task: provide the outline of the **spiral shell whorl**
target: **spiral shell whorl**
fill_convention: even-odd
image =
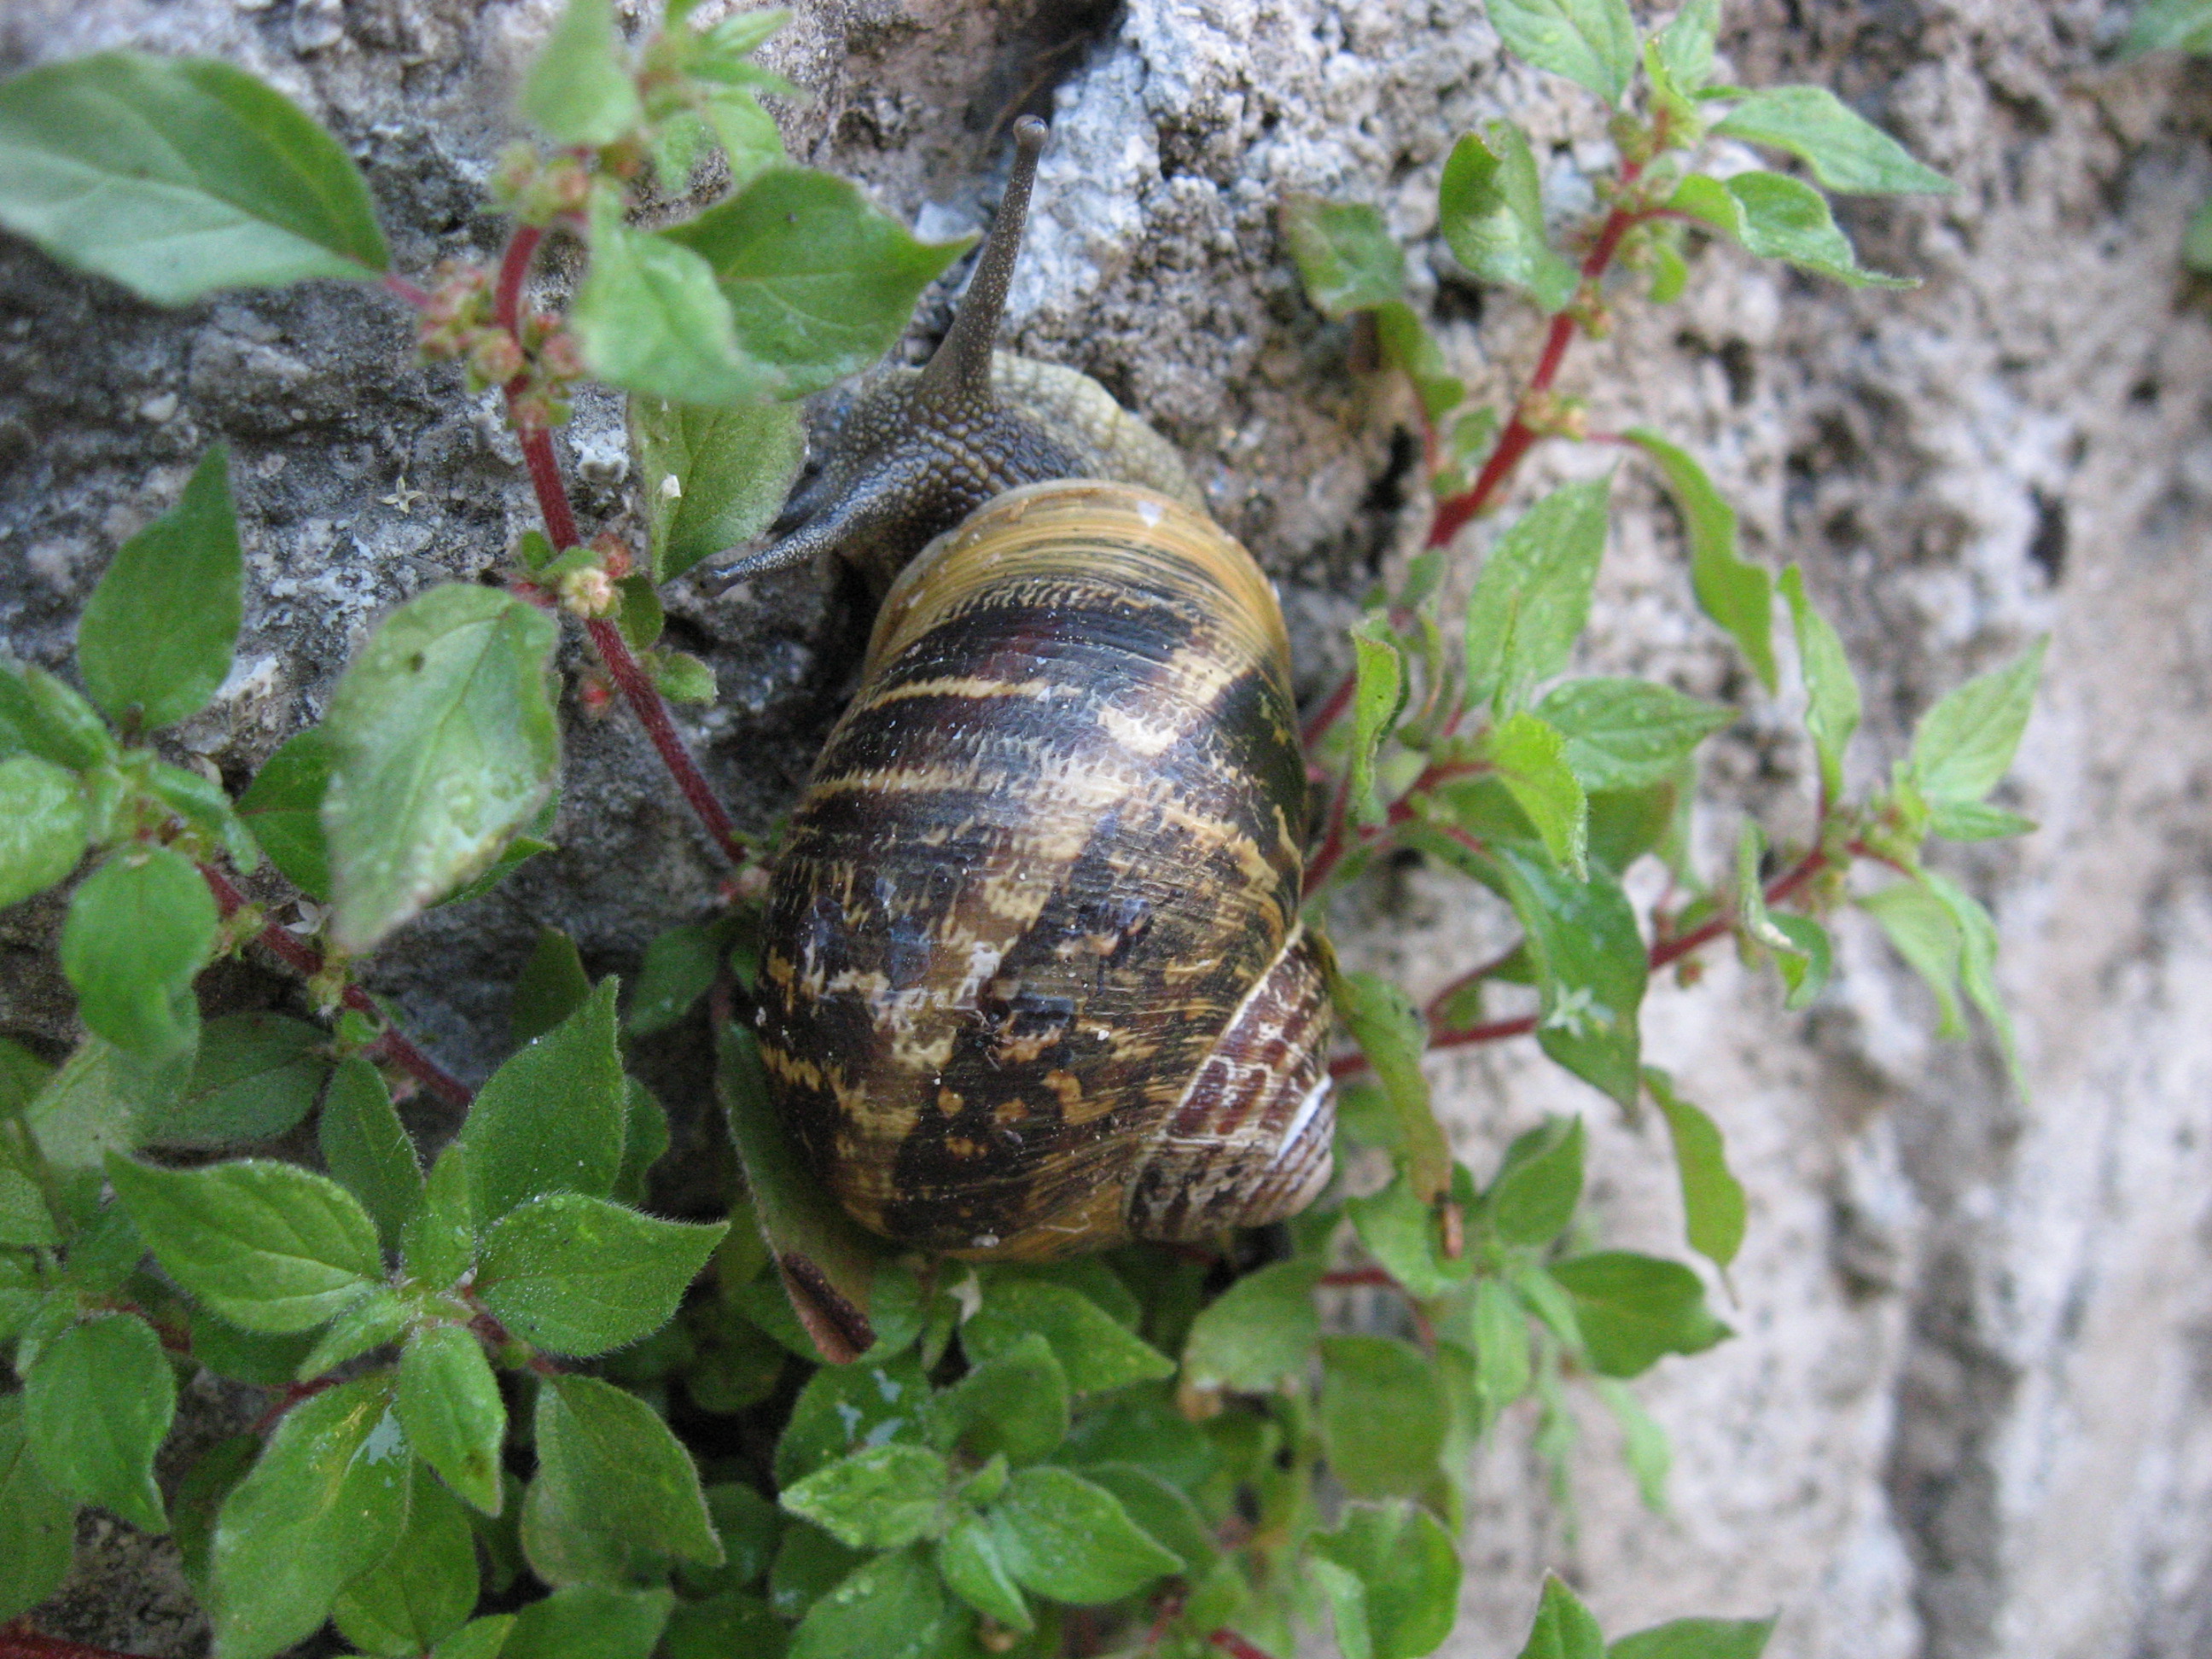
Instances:
[[[1241,548],[1197,512],[1142,489],[1079,481],[1012,490],[928,549],[896,583],[878,618],[860,691],[827,743],[775,873],[763,990],[763,1049],[788,1121],[842,1202],[868,1226],[907,1243],[961,1254],[1046,1255],[1160,1230],[1126,1211],[1152,1144],[1185,1100],[1232,1019],[1283,957],[1298,902],[1305,793],[1279,611],[1267,581]]]

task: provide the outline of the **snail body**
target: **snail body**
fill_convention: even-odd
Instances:
[[[860,1223],[900,1243],[957,1255],[1039,1259],[1135,1239],[1193,1240],[1295,1213],[1328,1179],[1334,1118],[1326,1062],[1329,1006],[1326,951],[1299,923],[1306,793],[1283,622],[1271,586],[1248,554],[1205,515],[1171,449],[1085,376],[990,351],[1042,129],[1026,126],[1007,203],[951,335],[924,370],[882,372],[842,412],[822,471],[786,511],[793,532],[747,568],[834,551],[884,593],[855,696],[826,742],[772,874],[761,988],[761,1046],[776,1105],[816,1171]]]

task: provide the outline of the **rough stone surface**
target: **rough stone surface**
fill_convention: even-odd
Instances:
[[[1844,923],[1835,986],[1804,1016],[1732,962],[1649,1004],[1650,1050],[1721,1121],[1753,1200],[1751,1237],[1732,1277],[1735,1341],[1636,1385],[1675,1444],[1670,1516],[1638,1508],[1608,1419],[1590,1401],[1565,1509],[1516,1419],[1483,1454],[1458,1654],[1515,1651],[1545,1565],[1568,1571],[1615,1631],[1691,1612],[1781,1613],[1776,1659],[2192,1659],[2212,1653],[2212,439],[2206,295],[2178,273],[2179,230],[2211,185],[2212,76],[2172,60],[2115,64],[2119,0],[1730,0],[1725,47],[1738,80],[1827,83],[1960,182],[1953,198],[1855,204],[1845,216],[1869,263],[1924,278],[1916,292],[1851,294],[1707,248],[1690,297],[1666,311],[1624,300],[1610,340],[1577,347],[1565,379],[1601,431],[1647,421],[1696,450],[1740,507],[1754,556],[1796,562],[1844,632],[1869,694],[1854,776],[1881,777],[1933,697],[2051,629],[2046,682],[2007,802],[2044,825],[2027,842],[1940,855],[1995,911],[2032,1097],[2012,1091],[1990,1044],[1936,1042],[1931,1004],[1868,928]],[[1019,348],[1091,371],[1182,447],[1217,513],[1284,578],[1310,689],[1333,675],[1326,629],[1411,531],[1402,396],[1348,374],[1349,337],[1304,305],[1275,225],[1287,191],[1383,204],[1455,366],[1493,393],[1528,372],[1537,330],[1524,309],[1458,276],[1433,234],[1435,178],[1457,133],[1510,112],[1535,135],[1553,210],[1583,208],[1608,141],[1590,100],[1504,58],[1476,0],[816,1],[773,51],[818,96],[787,117],[795,153],[853,174],[936,234],[981,223],[1012,113],[1045,108],[1057,125],[1014,307]],[[398,304],[330,283],[159,313],[0,245],[0,640],[27,660],[61,661],[75,616],[116,542],[168,502],[208,441],[232,444],[253,590],[238,671],[216,708],[181,734],[235,781],[324,703],[337,670],[379,613],[426,584],[485,570],[530,520],[514,447],[450,373],[413,367]],[[517,66],[549,21],[549,0],[18,0],[0,13],[0,68],[116,44],[217,53],[266,76],[326,119],[364,163],[404,270],[489,252],[498,229],[477,207]],[[380,958],[375,978],[438,1052],[480,1075],[504,1048],[507,983],[542,921],[574,931],[594,970],[631,967],[646,938],[712,903],[716,872],[630,726],[573,713],[559,853],[478,904],[431,918]],[[819,592],[803,574],[672,603],[673,626],[719,670],[724,702],[690,727],[740,817],[760,824],[787,800],[831,710],[809,651]],[[1584,1113],[1605,1237],[1680,1250],[1664,1140],[1517,1048],[1435,1062],[1462,1150],[1480,1169],[1545,1109]],[[1744,677],[1688,603],[1677,529],[1648,480],[1626,467],[1587,665],[1735,696]],[[1432,988],[1496,943],[1500,919],[1437,875],[1381,875],[1338,918],[1347,953]],[[47,1628],[144,1652],[192,1651],[171,1568],[101,1523]],[[1781,836],[1809,822],[1809,759],[1782,705],[1754,695],[1710,768],[1702,835],[1717,860],[1747,807]],[[49,902],[0,916],[0,1030],[66,1040]],[[615,406],[587,403],[574,432],[588,518],[620,529],[629,510]],[[1523,472],[1523,492],[1612,459],[1547,449]]]

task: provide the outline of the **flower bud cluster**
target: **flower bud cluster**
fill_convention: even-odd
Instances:
[[[471,392],[500,386],[509,390],[516,426],[527,429],[564,423],[570,411],[564,394],[586,371],[580,351],[557,315],[526,307],[514,331],[499,326],[495,320],[493,284],[489,272],[482,266],[450,262],[441,266],[419,316],[417,345],[426,361],[462,361]]]
[[[588,202],[592,173],[585,161],[574,155],[544,155],[527,144],[514,144],[506,149],[495,167],[490,189],[494,199],[521,223],[544,228],[565,216],[581,216]]]

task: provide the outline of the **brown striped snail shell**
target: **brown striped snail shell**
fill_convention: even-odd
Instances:
[[[786,511],[792,533],[745,570],[834,551],[886,586],[855,696],[825,744],[771,877],[759,1028],[773,1097],[813,1167],[860,1223],[902,1243],[959,1255],[1040,1259],[1137,1239],[1193,1240],[1294,1214],[1328,1178],[1334,1116],[1326,1061],[1329,1016],[1326,950],[1299,923],[1306,795],[1284,625],[1272,587],[1247,552],[1203,514],[1171,449],[1085,376],[990,352],[1043,127],[1026,122],[1001,216],[951,333],[924,370],[880,370],[845,410],[821,474]]]

